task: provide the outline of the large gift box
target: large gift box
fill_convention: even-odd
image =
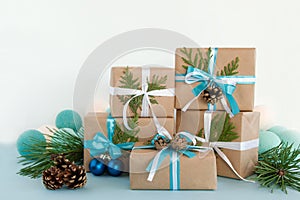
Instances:
[[[254,94],[255,72],[255,48],[178,48],[176,51],[175,65],[176,75],[176,109],[186,110],[188,109],[195,110],[207,110],[209,106],[214,106],[214,110],[224,110],[226,106],[232,110],[233,114],[237,114],[239,110],[244,111],[252,111],[254,107]],[[219,99],[223,96],[223,100]]]
[[[156,171],[156,173],[152,181],[148,180],[149,176],[149,171],[146,170],[149,164],[154,158],[157,155],[158,151],[153,149],[148,149],[138,148],[141,144],[136,144],[130,156],[130,185],[131,189],[158,189],[162,190],[197,189],[216,189],[217,187],[216,160],[214,152],[210,150],[206,152],[196,152],[196,156],[190,158],[184,155],[179,156],[178,160],[172,160],[172,154],[168,155],[162,162],[160,166]]]
[[[219,138],[218,142],[212,144],[217,148],[220,149],[220,154],[224,153],[224,154],[229,160],[233,166],[233,169],[229,167],[229,166],[220,155],[216,152],[217,158],[217,171],[218,175],[233,178],[240,178],[235,174],[233,170],[235,170],[241,177],[245,178],[253,174],[255,166],[258,160],[258,148],[259,126],[259,122],[260,114],[257,112],[241,112],[231,119],[227,114],[226,118],[221,136]],[[177,117],[176,126],[177,132],[184,131],[199,135],[203,134],[205,111],[189,110],[185,112],[178,110],[177,113]]]
[[[127,117],[137,116],[142,117],[152,117],[151,113],[155,113],[156,117],[174,117],[174,104],[175,94],[174,90],[175,86],[175,72],[173,68],[153,67],[114,67],[111,69],[110,94],[110,103],[111,113],[113,117],[120,117],[124,116],[123,110],[127,102],[126,113]]]
[[[99,132],[106,136],[108,141],[115,144],[119,144],[121,140],[122,135],[121,131],[125,131],[130,137],[127,142],[136,141],[135,137],[139,141],[143,142],[147,141],[153,137],[157,133],[157,129],[152,118],[139,118],[135,121],[129,118],[129,125],[134,129],[131,131],[127,130],[123,125],[123,118],[116,118],[112,117],[109,113],[103,112],[101,113],[88,113],[84,118],[84,124],[85,128],[84,133],[84,140],[89,141],[93,140],[97,133]],[[174,132],[175,126],[174,122],[174,118],[157,118],[158,122],[166,128],[170,132]],[[84,165],[88,172],[89,170],[89,164],[92,158],[93,158],[90,154],[90,149],[86,148],[84,150]],[[123,151],[123,156],[119,158],[123,161],[124,166],[123,170],[128,172],[129,158],[129,151]]]

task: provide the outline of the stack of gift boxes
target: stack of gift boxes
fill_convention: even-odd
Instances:
[[[175,68],[147,67],[113,67],[111,71],[110,94],[110,113],[89,113],[85,118],[85,140],[94,142],[95,146],[99,145],[95,137],[98,132],[103,133],[109,142],[119,147],[131,145],[130,150],[124,148],[122,156],[118,157],[124,164],[123,170],[129,172],[131,189],[217,189],[217,175],[247,181],[245,178],[253,174],[255,165],[258,159],[258,147],[259,113],[253,112],[254,104],[255,60],[255,49],[251,48],[178,48],[176,52]],[[100,158],[101,154],[110,154],[110,147],[102,148],[98,152],[86,147],[84,151],[84,164],[88,171],[91,158]]]

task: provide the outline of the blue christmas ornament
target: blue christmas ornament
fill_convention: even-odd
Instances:
[[[96,176],[100,176],[100,175],[104,174],[104,173],[106,169],[107,168],[105,164],[95,158],[91,160],[89,164],[89,168],[92,174]]]
[[[121,161],[117,159],[115,160],[113,160],[109,161],[108,166],[107,164],[107,168],[109,175],[114,176],[116,177],[121,175],[122,174],[122,170],[124,166],[123,165],[122,161]]]
[[[75,130],[73,131],[78,131],[82,126],[82,120],[79,114],[76,112],[72,110],[62,110],[56,117],[56,121],[55,121],[57,129],[58,128],[69,128]]]
[[[259,154],[263,153],[279,145],[281,142],[280,138],[274,133],[269,131],[260,130],[259,137]]]
[[[276,125],[278,126],[274,126],[267,130],[272,132],[279,136],[281,133],[289,129],[285,128],[287,127]]]
[[[20,155],[22,156],[26,156],[30,154],[32,153],[28,151],[28,147],[35,146],[35,145],[41,143],[39,142],[44,142],[46,141],[45,137],[40,131],[31,129],[33,130],[28,130],[22,133],[19,137],[17,141],[17,149]]]

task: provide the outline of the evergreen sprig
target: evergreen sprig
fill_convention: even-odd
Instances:
[[[123,88],[137,89],[141,90],[141,85],[138,78],[134,78],[132,72],[130,72],[128,66],[124,71],[120,81],[121,85],[120,87]],[[166,76],[161,77],[157,75],[153,75],[151,81],[147,80],[148,86],[148,91],[158,90],[162,89],[166,89],[167,74]],[[142,95],[135,98],[130,101],[129,106],[130,109],[134,114],[135,117],[137,114],[138,109],[141,109],[143,97],[143,95]],[[119,95],[118,97],[123,104],[124,104],[130,99],[134,96],[132,95]],[[153,104],[158,104],[158,103],[154,96],[149,96],[150,98],[150,102]]]
[[[211,48],[207,48],[209,49],[205,52],[205,57],[203,57],[202,53],[198,47],[196,50],[197,51],[193,57],[193,53],[192,49],[188,49],[184,47],[185,48],[180,49],[180,52],[185,56],[181,58],[185,64],[181,66],[186,69],[187,69],[188,66],[192,66],[206,72],[208,72],[208,67],[211,57],[212,57],[211,52]],[[232,76],[238,74],[239,62],[239,57],[236,57],[235,59],[230,62],[219,71],[217,72],[217,76]]]
[[[138,138],[135,136],[139,133],[140,129],[138,127],[138,116],[136,116],[133,118],[128,120],[128,123],[129,127],[133,130],[129,130],[122,126],[118,123],[116,123],[116,126],[114,134],[112,139],[114,144],[117,144],[129,142],[138,142]]]
[[[211,53],[211,48],[208,48],[208,49],[205,54],[206,54],[206,57],[203,57],[203,55],[199,48],[197,48],[197,51],[193,57],[192,53],[193,53],[192,49],[188,49],[184,47],[185,48],[180,49],[180,52],[184,54],[185,57],[181,57],[185,65],[182,65],[182,67],[186,69],[189,67],[187,66],[192,66],[201,70],[208,72],[208,68],[209,62],[212,56]]]
[[[222,70],[217,72],[217,76],[232,76],[238,74],[238,70],[237,72],[239,65],[239,57],[237,57],[229,63],[228,62],[227,66],[224,66]]]
[[[238,138],[239,137],[237,132],[234,131],[235,127],[236,128],[232,122],[230,122],[230,118],[228,114],[226,114],[226,115],[223,128],[222,133],[219,138],[218,141],[226,142],[230,142]]]
[[[222,142],[230,142],[238,138],[239,137],[237,132],[234,131],[235,127],[236,128],[232,122],[230,122],[230,118],[228,114],[226,114],[224,122],[224,124],[220,123],[222,115],[217,115],[212,119],[212,123],[211,123],[213,128],[212,128],[211,132],[219,133],[223,125],[223,128],[221,132],[221,134],[217,140],[217,135],[213,136],[211,136],[210,140],[215,140]],[[204,137],[204,130],[202,127],[197,134],[198,137]],[[197,146],[201,146],[202,143],[198,141]]]
[[[287,187],[290,187],[300,192],[300,146],[293,150],[293,144],[290,145],[286,143],[282,143],[277,146],[259,155],[259,160],[255,172],[257,175],[256,180],[262,185],[260,186],[271,188],[272,193],[275,187],[279,187],[283,192],[287,193]]]
[[[77,133],[71,130],[65,129],[51,129],[47,128],[54,134],[49,134],[45,135],[47,139],[44,141],[37,140],[33,138],[31,138],[33,145],[26,145],[26,152],[28,152],[28,155],[19,157],[19,163],[24,166],[17,174],[35,179],[41,177],[43,171],[49,168],[54,165],[53,161],[51,160],[51,156],[57,154],[62,154],[66,156],[66,158],[77,163],[78,164],[82,164],[83,160],[83,133],[84,131],[82,127]]]

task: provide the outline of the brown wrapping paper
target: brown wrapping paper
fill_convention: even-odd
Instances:
[[[95,135],[98,132],[102,132],[106,137],[107,135],[106,121],[109,113],[88,113],[84,118],[84,128],[85,126],[84,135],[84,140],[92,140]],[[157,132],[154,124],[152,119],[150,118],[140,118],[138,121],[139,128],[140,130],[137,136],[139,139],[139,141],[147,141],[153,137]],[[170,133],[173,133],[175,128],[174,122],[174,118],[158,118],[159,121],[161,125],[165,127]],[[91,157],[88,149],[84,149],[84,165],[88,172],[89,170],[89,164],[92,158]],[[123,161],[124,165],[124,171],[129,171],[129,154],[124,151],[124,155],[120,158]],[[122,124],[124,119],[120,118],[115,118],[116,122],[120,124]]]
[[[236,75],[240,75],[255,76],[255,48],[219,48],[216,62],[215,73],[220,70],[230,62],[237,57],[239,57],[239,66],[238,71],[240,72]],[[234,92],[233,96],[238,104],[241,111],[253,111],[254,105],[254,89],[255,85],[251,84],[247,85],[237,84],[236,90]],[[194,96],[191,90],[200,83],[195,83],[190,85],[183,82],[176,82],[176,109],[182,109]],[[182,65],[186,65],[183,61],[181,57],[185,57],[180,51],[179,49],[176,50],[175,65],[176,74],[185,74],[187,70],[183,68]],[[207,110],[207,103],[203,99],[201,95],[200,97],[191,104],[189,108],[191,110]],[[217,102],[217,110],[224,110],[221,104]],[[192,59],[198,50],[193,47],[192,52]],[[200,49],[200,50],[204,56],[207,48],[203,48],[205,49]]]
[[[239,138],[231,142],[239,142],[252,140],[258,138],[259,134],[259,121],[260,113],[256,112],[241,112],[234,117],[229,120],[234,124],[235,128],[234,131],[238,133]],[[253,174],[254,168],[257,162],[258,158],[258,148],[243,151],[231,150],[223,148],[221,149],[229,159],[237,172],[244,178],[245,178]],[[183,112],[179,110],[177,112],[177,119],[176,126],[177,132],[184,131],[189,132],[193,134],[197,134],[204,125],[204,111],[190,111]],[[222,176],[239,179],[238,178],[226,163],[217,155],[217,171],[219,176]]]
[[[180,189],[197,190],[203,189],[204,190],[217,188],[216,160],[216,159],[213,151],[209,151],[204,158],[198,151],[196,156],[192,158],[189,158],[185,156],[180,156]],[[146,169],[150,161],[154,158],[158,151],[149,149],[135,149],[131,152],[130,159],[130,185],[131,189],[158,189],[165,190],[170,189],[170,158],[168,155],[162,163],[160,168],[157,171],[152,182],[148,181],[147,180],[149,173]]]
[[[174,117],[174,106],[175,96],[170,97],[162,96],[156,96],[155,98],[159,104],[152,104],[154,112],[157,117]],[[150,74],[149,81],[152,82],[153,75],[157,75],[160,77],[167,76],[166,87],[167,89],[171,88],[175,89],[175,73],[174,69],[170,68],[152,67],[150,70]],[[110,95],[110,105],[111,113],[113,117],[123,117],[123,110],[124,104],[119,99],[118,95]],[[119,87],[121,83],[120,84],[121,77],[126,67],[113,67],[111,71],[111,87]],[[131,71],[133,75],[133,79],[137,78],[142,85],[142,67],[129,67],[130,73]],[[128,117],[132,117],[133,115],[132,111],[128,107],[127,114]],[[141,112],[139,108],[138,113],[139,117]]]

